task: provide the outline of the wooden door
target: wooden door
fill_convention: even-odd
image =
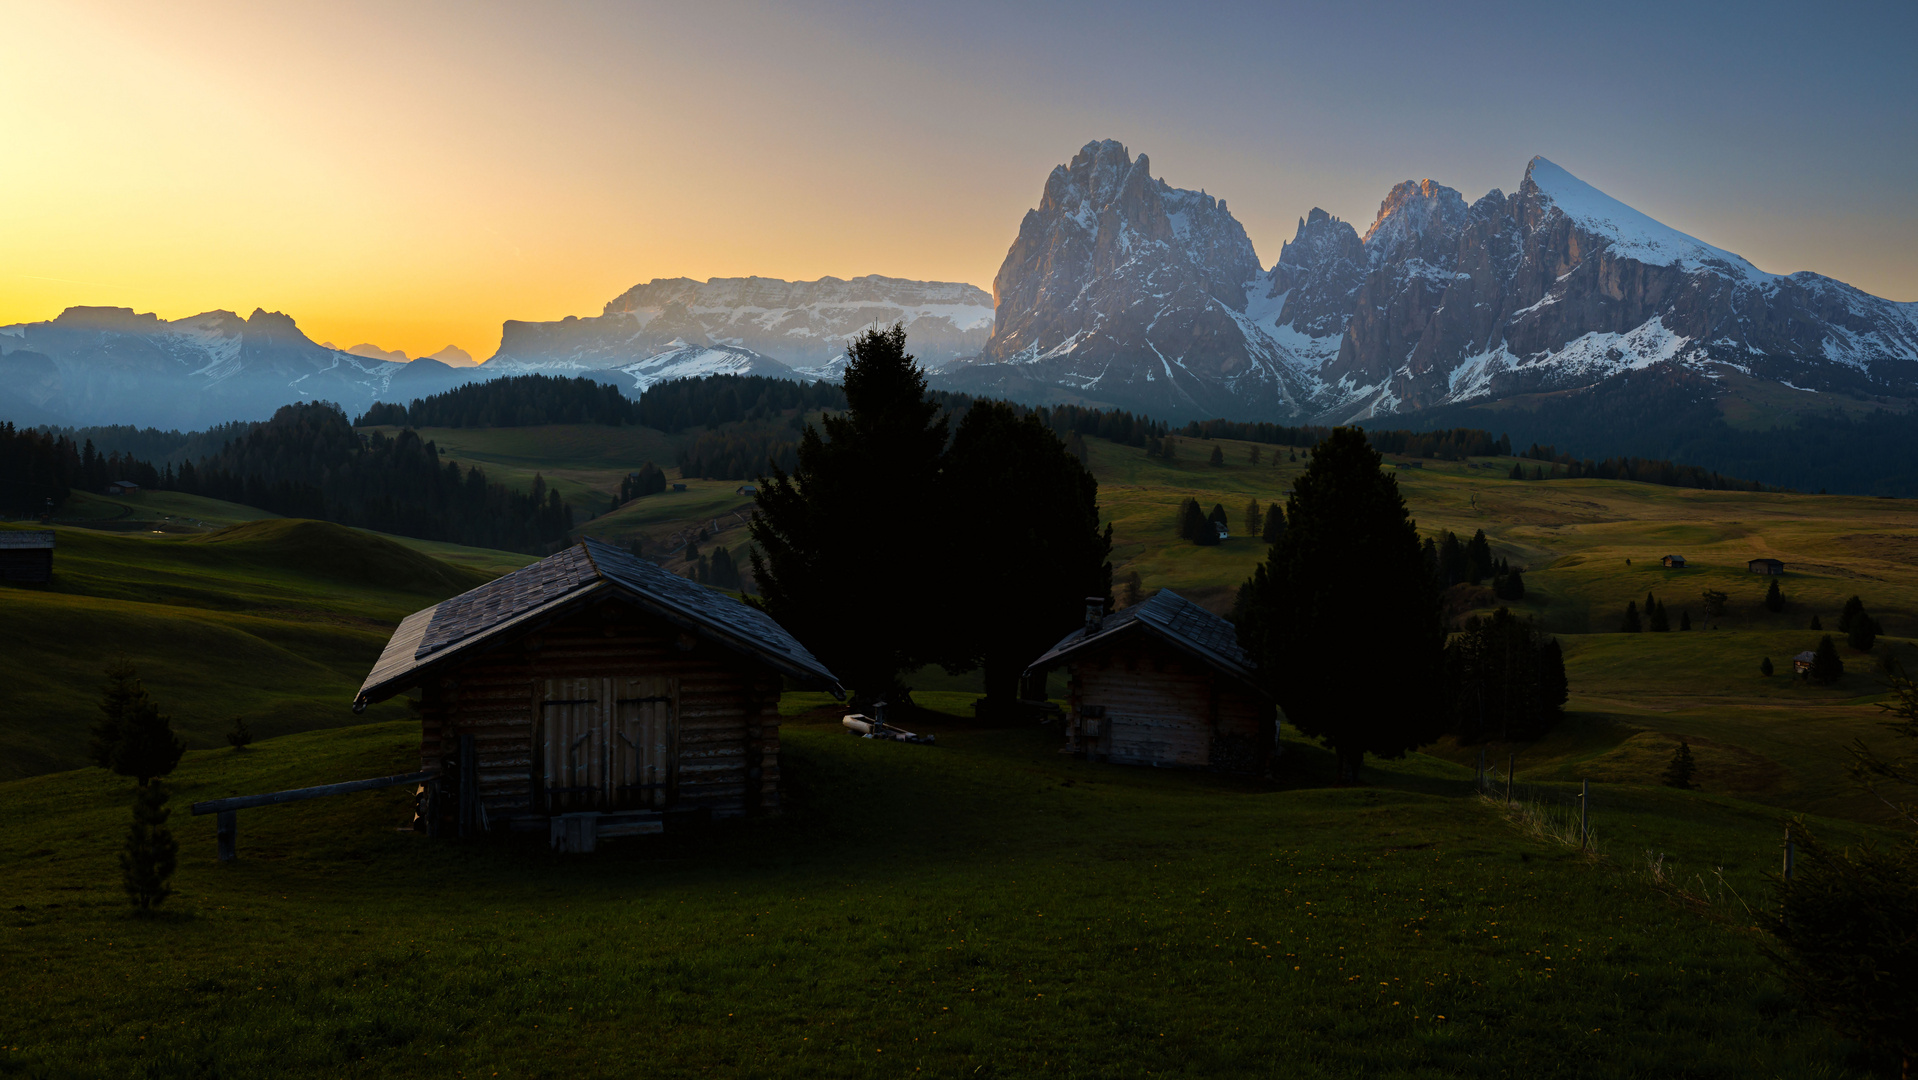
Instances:
[[[592,810],[606,811],[665,806],[670,798],[676,758],[677,679],[664,677],[590,677],[541,681],[537,779],[544,811],[550,814]]]

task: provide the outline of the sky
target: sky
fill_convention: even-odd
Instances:
[[[1370,4],[698,3],[109,3],[0,0],[0,324],[51,318],[70,304],[123,306],[173,319],[212,309],[285,311],[314,339],[428,353],[452,343],[483,359],[496,350],[502,321],[589,316],[630,286],[656,277],[884,275],[971,282],[987,289],[1050,170],[1091,139],[1114,138],[1151,157],[1153,175],[1225,198],[1269,267],[1305,212],[1320,206],[1364,229],[1394,182],[1430,177],[1474,199],[1493,187],[1514,191],[1531,156],[1541,154],[1619,200],[1775,273],[1813,269],[1887,298],[1918,302],[1918,4]]]

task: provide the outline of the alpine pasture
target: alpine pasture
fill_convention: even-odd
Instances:
[[[1572,691],[1565,723],[1537,744],[1493,747],[1492,795],[1472,783],[1480,749],[1443,742],[1395,762],[1367,761],[1365,787],[1332,788],[1329,754],[1289,735],[1277,784],[1077,761],[1057,754],[1057,727],[977,728],[950,680],[918,696],[936,748],[846,739],[829,699],[789,693],[781,737],[786,813],[700,835],[637,838],[573,859],[531,844],[434,842],[408,831],[408,791],[367,793],[240,812],[239,862],[216,863],[212,818],[187,816],[189,802],[410,771],[418,766],[418,731],[401,704],[356,718],[346,706],[398,618],[528,560],[296,521],[233,522],[245,511],[200,506],[199,525],[135,531],[133,515],[59,528],[54,584],[0,591],[12,774],[0,787],[0,864],[6,871],[0,1071],[22,1075],[979,1076],[1097,1075],[1865,1075],[1885,1064],[1827,1032],[1783,990],[1752,926],[1795,814],[1836,838],[1870,835],[1879,815],[1843,783],[1843,744],[1877,737],[1877,658],[1911,651],[1918,624],[1918,509],[1907,501],[1684,489],[1599,480],[1513,480],[1508,458],[1420,462],[1397,477],[1423,532],[1485,530],[1496,554],[1525,569],[1526,598],[1510,606],[1561,637]],[[1179,438],[1171,461],[1091,438],[1087,453],[1115,532],[1114,574],[1224,608],[1265,547],[1238,535],[1244,502],[1276,503],[1306,462],[1279,448]],[[170,782],[181,857],[174,896],[155,919],[129,917],[114,862],[129,795],[124,780],[79,765],[107,654],[128,654],[193,748]],[[611,501],[626,466],[581,430],[446,431],[448,451]],[[694,481],[579,524],[580,533],[656,547],[745,501],[724,481]],[[1831,688],[1792,679],[1790,663],[1856,593],[1886,628],[1873,657],[1845,652],[1847,675]],[[1185,497],[1225,507],[1236,536],[1213,548],[1179,540],[1174,514]],[[1616,633],[1625,604],[1653,593],[1691,631]],[[1579,780],[1593,780],[1591,852],[1559,830]],[[1680,737],[1698,758],[1697,791],[1663,788],[1657,779]],[[1782,558],[1785,610],[1768,612],[1746,559]],[[262,737],[243,753],[219,745],[234,715]],[[958,567],[939,567],[934,587],[990,593]],[[1703,590],[1727,593],[1727,611],[1705,628]],[[1391,663],[1390,635],[1350,644]],[[1518,806],[1503,802],[1507,754]]]

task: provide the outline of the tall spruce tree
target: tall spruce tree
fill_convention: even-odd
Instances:
[[[1670,760],[1662,778],[1666,785],[1684,789],[1691,788],[1696,765],[1687,740],[1681,739]]]
[[[1490,618],[1471,616],[1446,645],[1447,684],[1451,692],[1453,733],[1464,743],[1492,740],[1529,740],[1543,735],[1559,722],[1567,693],[1562,655],[1555,639],[1540,632],[1531,623],[1517,619],[1506,607],[1499,607]]]
[[[1621,632],[1630,633],[1638,633],[1642,631],[1641,617],[1635,601],[1629,601],[1621,627]]]
[[[1807,676],[1810,681],[1823,685],[1830,685],[1838,681],[1844,673],[1844,663],[1837,651],[1831,635],[1824,635],[1814,652],[1814,657]]]
[[[1261,508],[1256,498],[1249,498],[1243,512],[1244,528],[1244,535],[1248,537],[1261,537],[1263,530],[1263,518]]]
[[[1017,698],[1020,674],[1030,662],[1083,622],[1087,597],[1100,597],[1111,607],[1110,525],[1101,528],[1097,480],[1036,416],[993,400],[975,403],[961,421],[946,458],[943,504],[959,510],[954,538],[972,576],[989,585],[980,593],[964,597],[941,623],[947,634],[938,660],[950,670],[983,669],[987,711],[1008,712]]]
[[[1266,506],[1261,536],[1262,540],[1269,544],[1276,543],[1286,530],[1287,524],[1283,508],[1277,502]]]
[[[1767,611],[1774,613],[1782,611],[1784,604],[1784,599],[1777,580],[1774,576],[1769,583],[1764,599],[1764,605]]]
[[[1420,553],[1419,535],[1394,478],[1381,468],[1381,459],[1358,428],[1339,427],[1317,446],[1308,468],[1294,483],[1285,508],[1287,528],[1247,584],[1239,636],[1289,720],[1304,734],[1320,738],[1336,752],[1341,781],[1356,782],[1366,753],[1394,759],[1441,736],[1447,724],[1446,710],[1434,706],[1431,691],[1442,676],[1444,637],[1436,589]],[[1390,641],[1389,649],[1353,648],[1364,641]],[[1362,568],[1363,573],[1327,573],[1331,567]]]
[[[753,573],[767,610],[849,685],[861,705],[895,690],[900,672],[927,661],[937,648],[924,587],[925,560],[917,539],[944,533],[935,510],[941,457],[949,432],[936,404],[927,398],[924,374],[907,350],[903,324],[867,331],[848,344],[844,387],[848,408],[843,415],[828,414],[802,433],[793,474],[777,469],[755,495]]]

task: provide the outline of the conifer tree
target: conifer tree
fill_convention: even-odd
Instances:
[[[1848,645],[1854,650],[1867,653],[1871,651],[1880,632],[1880,624],[1862,609],[1852,617],[1847,634]]]
[[[1181,505],[1179,520],[1179,531],[1181,538],[1202,546],[1212,546],[1218,543],[1217,533],[1196,498],[1188,497]]]
[[[1692,628],[1688,610],[1683,610],[1681,615],[1679,631],[1690,631]]]
[[[1642,631],[1641,618],[1635,601],[1629,601],[1621,628],[1621,632],[1630,633],[1638,633]]]
[[[243,717],[236,716],[231,730],[227,733],[226,738],[235,751],[244,751],[253,739],[249,729],[245,722]]]
[[[1249,455],[1249,463],[1254,466],[1261,464],[1261,449],[1257,444],[1250,446]],[[1251,532],[1256,536],[1256,529]]]
[[[1837,651],[1831,636],[1826,634],[1820,641],[1815,651],[1808,677],[1811,681],[1823,685],[1832,685],[1844,674],[1844,664]]]
[[[893,693],[900,670],[920,665],[935,649],[936,620],[926,619],[924,591],[911,586],[924,579],[924,558],[918,547],[900,540],[938,535],[946,507],[937,504],[941,461],[948,431],[937,404],[927,398],[924,373],[907,350],[903,324],[867,331],[849,343],[843,384],[847,407],[843,414],[828,413],[802,432],[793,473],[777,468],[755,495],[757,513],[751,525],[753,574],[767,611],[848,685],[860,705]],[[877,506],[884,506],[883,522],[872,520]]]
[[[1724,616],[1729,599],[1727,594],[1719,590],[1705,589],[1701,594],[1708,628],[1714,620],[1720,619]]]
[[[1507,479],[1523,481],[1526,478],[1522,468],[1519,464],[1515,463]]]
[[[1777,578],[1773,577],[1770,581],[1764,599],[1764,605],[1767,611],[1775,613],[1781,611],[1784,605],[1784,601]]]
[[[976,402],[960,422],[947,455],[943,485],[946,506],[961,508],[953,537],[956,549],[965,553],[970,571],[991,583],[990,596],[968,596],[942,619],[936,660],[952,672],[980,667],[986,693],[982,714],[1012,715],[1022,672],[1037,657],[1083,622],[1089,596],[1111,605],[1110,526],[1101,527],[1097,480],[1037,416],[997,401]]]
[[[1395,758],[1440,736],[1448,722],[1443,710],[1431,708],[1431,690],[1443,676],[1444,637],[1436,590],[1420,554],[1419,534],[1395,482],[1359,428],[1339,427],[1321,443],[1304,473],[1294,482],[1285,510],[1286,529],[1248,583],[1238,635],[1291,723],[1303,734],[1320,738],[1336,753],[1341,781],[1355,782],[1366,753]],[[1388,655],[1351,647],[1354,642],[1383,639],[1393,643]],[[1327,573],[1335,566],[1363,566],[1362,575]]]
[[[1669,632],[1670,626],[1665,606],[1660,602],[1650,604],[1650,614],[1647,623],[1647,628],[1652,632]]]
[[[1222,504],[1216,503],[1207,516],[1207,522],[1212,527],[1215,540],[1221,528],[1225,528],[1229,533],[1229,520]]]
[[[1687,740],[1681,740],[1663,775],[1665,785],[1687,789],[1691,788],[1695,769],[1695,763]]]
[[[133,817],[120,858],[124,888],[131,903],[143,913],[158,907],[172,892],[169,882],[176,868],[178,844],[165,825],[171,811],[166,805],[170,794],[163,783],[156,781],[142,785],[136,790],[133,808]]]
[[[1478,585],[1493,572],[1493,561],[1488,540],[1481,528],[1465,546],[1465,554],[1467,562],[1467,580],[1473,585]]]
[[[1256,498],[1249,498],[1243,513],[1244,527],[1243,534],[1248,537],[1261,537],[1263,530],[1263,519],[1261,509]]]
[[[1764,676],[1769,677],[1773,675],[1775,670],[1772,662],[1768,656],[1762,659],[1760,667],[1761,672]]]
[[[1815,631],[1822,631],[1822,624],[1820,618],[1816,615],[1812,615],[1808,629]]]
[[[184,752],[185,745],[173,732],[169,718],[161,714],[129,661],[123,658],[112,661],[106,669],[107,681],[100,706],[103,716],[93,724],[89,736],[89,755],[96,764],[124,776],[133,777],[142,787],[154,778],[170,774]]]
[[[736,591],[741,587],[741,578],[735,561],[728,550],[723,546],[718,546],[712,553],[708,571],[709,579],[706,583],[723,590]]]
[[[1222,448],[1216,445],[1212,449],[1209,459],[1210,464],[1216,466],[1221,466],[1225,464]]]
[[[1864,613],[1864,607],[1861,598],[1857,595],[1853,595],[1844,604],[1836,629],[1841,633],[1850,633],[1854,624]]]
[[[1261,535],[1262,540],[1269,544],[1276,543],[1286,530],[1287,526],[1284,510],[1278,503],[1272,503],[1266,508]]]

